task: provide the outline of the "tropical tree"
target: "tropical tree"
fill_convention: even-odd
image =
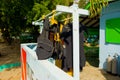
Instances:
[[[105,8],[108,4],[108,0],[90,0],[90,10],[89,8],[90,12],[90,15],[91,17],[94,16],[98,14],[100,14],[101,11],[104,6]]]
[[[38,29],[30,23],[32,23],[32,21],[38,20],[42,15],[46,15],[47,14],[56,8],[56,5],[61,4],[59,5],[64,5],[68,6],[72,4],[70,3],[73,3],[73,0],[0,0],[0,29],[2,29],[3,34],[5,29],[6,30],[9,32],[10,38],[11,36],[15,36],[15,37],[20,35],[22,33],[20,32],[25,32],[27,30],[31,30],[31,32],[34,32],[34,30],[37,31],[34,29]],[[108,1],[106,0],[78,0],[79,2],[79,7],[84,8],[87,3],[90,3],[90,10],[89,8],[91,16],[93,16],[100,12],[102,8],[103,7],[107,5],[108,3]],[[60,15],[59,19],[61,18],[62,20],[63,14],[62,17]]]
[[[6,40],[6,36],[7,38],[8,36],[3,35],[7,33],[6,32],[5,30],[7,30],[9,37],[10,39],[12,36],[16,36],[15,37],[20,35],[22,29],[23,31],[26,27],[26,15],[28,11],[32,6],[33,3],[32,0],[31,1],[30,3],[29,0],[24,0],[26,1],[22,0],[1,0],[0,5],[1,3],[0,8],[0,16],[1,14],[0,18],[1,22],[0,25],[0,29],[2,29],[3,36]]]
[[[103,8],[107,6],[108,4],[108,0],[79,0],[79,7],[82,8],[83,8],[87,5],[89,6],[87,7],[90,13],[90,17],[96,16],[96,15],[100,14],[100,13],[102,9]]]

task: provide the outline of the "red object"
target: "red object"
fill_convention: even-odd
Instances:
[[[24,49],[22,47],[21,58],[21,62],[22,74],[22,80],[27,80],[26,73],[26,53]]]

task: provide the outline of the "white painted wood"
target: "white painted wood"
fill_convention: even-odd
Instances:
[[[47,60],[38,60],[36,54],[37,53],[28,47],[26,46],[29,45],[33,45],[31,44],[21,44],[21,48],[23,48],[27,54],[27,63],[25,64],[29,65],[29,69],[28,67],[27,71],[28,69],[31,70],[30,73],[32,76],[30,77],[33,77],[33,80],[74,80],[73,77],[72,77],[62,70],[46,59]],[[27,78],[29,76],[27,73]],[[32,80],[28,78],[27,80]]]
[[[80,75],[79,71],[80,73],[79,67],[80,69],[79,65],[80,67],[80,63],[79,60],[80,62],[79,58],[80,59],[79,55],[80,53],[79,54],[80,50],[79,46],[80,48],[79,43],[79,17],[78,10],[76,9],[74,9],[73,16],[73,68],[74,80],[80,80]]]
[[[78,4],[73,4],[73,5],[69,7],[60,5],[57,5],[56,10],[59,11],[63,12],[72,13],[73,17],[73,74],[74,80],[80,80],[80,75],[79,70],[80,72],[79,68],[80,64],[79,65],[79,60],[80,62],[79,57],[80,48],[79,43],[80,45],[79,40],[79,15],[89,15],[89,14],[88,10],[80,9],[78,8]]]

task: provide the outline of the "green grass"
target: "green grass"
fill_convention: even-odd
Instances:
[[[95,67],[98,67],[99,63],[99,47],[89,47],[85,46],[84,49],[86,57],[86,59],[89,63],[91,65]]]

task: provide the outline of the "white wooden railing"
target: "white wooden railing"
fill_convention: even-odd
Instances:
[[[22,73],[21,80],[74,80],[72,76],[69,75],[65,72],[59,68],[55,65],[54,64],[54,60],[52,58],[45,60],[38,60],[37,58],[36,51],[35,53],[36,45],[38,44],[34,43],[28,43],[26,44],[21,44],[21,58],[22,66],[21,64],[22,69]]]

